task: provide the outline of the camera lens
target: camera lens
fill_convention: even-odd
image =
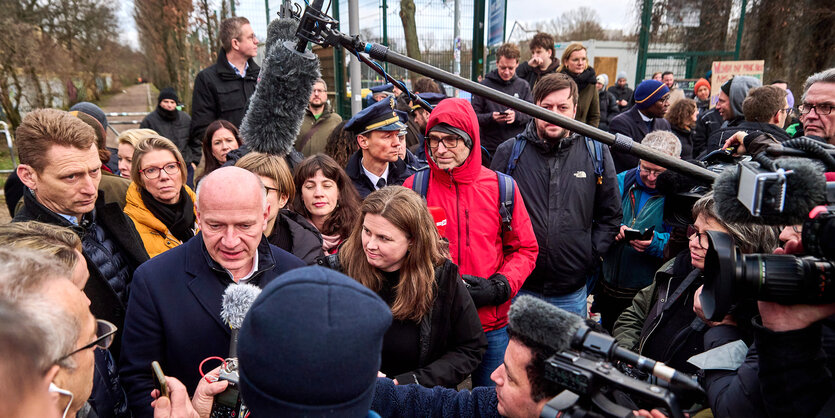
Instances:
[[[758,254],[742,255],[741,265],[736,280],[742,295],[748,295],[758,300],[778,302],[783,304],[816,303],[823,303],[835,301],[835,291],[830,289],[833,267],[831,262],[812,258],[800,258],[790,255]]]

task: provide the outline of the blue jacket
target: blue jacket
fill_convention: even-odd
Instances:
[[[604,280],[610,287],[620,290],[631,291],[632,295],[652,283],[655,273],[663,265],[663,250],[670,236],[669,229],[663,221],[664,203],[664,196],[659,193],[650,196],[642,206],[639,203],[649,190],[639,182],[638,167],[619,173],[617,177],[622,200],[621,205],[623,212],[623,219],[621,223],[633,229],[643,230],[651,227],[655,228],[652,240],[644,253],[637,252],[624,240],[614,243],[604,256],[603,268]],[[640,210],[635,209],[640,206]]]
[[[120,370],[122,382],[128,395],[129,404],[136,417],[153,416],[150,393],[153,388],[150,365],[153,360],[159,361],[164,374],[178,378],[192,394],[200,380],[199,365],[204,359],[214,356],[225,358],[229,355],[230,330],[220,317],[223,291],[233,282],[227,272],[209,256],[200,232],[193,239],[150,260],[139,267],[135,272],[126,314]],[[258,270],[249,283],[263,287],[281,273],[307,265],[296,257],[268,243],[263,237],[258,248]],[[208,372],[219,365],[219,361],[212,361],[203,368]]]
[[[378,377],[375,389],[375,393],[371,409],[383,418],[394,417],[469,417],[473,418],[482,417],[500,417],[497,408],[498,402],[495,387],[477,387],[471,391],[463,390],[459,391],[439,386],[430,389],[416,384],[406,385],[395,385],[391,379]]]

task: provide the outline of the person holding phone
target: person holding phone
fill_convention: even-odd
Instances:
[[[667,169],[644,160],[640,160],[638,166],[618,174],[618,183],[620,188],[623,218],[619,233],[615,236],[615,242],[603,257],[603,278],[597,290],[595,301],[601,315],[601,322],[604,328],[611,332],[614,324],[621,312],[630,305],[633,297],[642,289],[652,283],[654,274],[663,263],[663,250],[670,235],[670,228],[663,222],[664,206],[664,197],[656,189],[657,177]],[[654,131],[645,136],[642,143],[656,151],[678,158],[681,152],[681,144],[675,134],[667,131]]]

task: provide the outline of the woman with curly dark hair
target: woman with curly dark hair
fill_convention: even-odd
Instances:
[[[682,145],[681,156],[682,159],[693,159],[693,148],[692,133],[697,121],[698,113],[697,102],[691,99],[681,99],[673,104],[666,113],[665,117],[671,125],[672,131],[679,139]]]
[[[316,154],[305,159],[296,167],[294,175],[294,182],[297,192],[293,199],[292,207],[295,212],[303,216],[322,233],[324,254],[335,254],[339,245],[349,236],[355,220],[359,215],[360,198],[350,179],[342,167],[329,156],[322,154]]]
[[[347,166],[348,161],[351,155],[359,149],[356,137],[351,131],[342,129],[347,121],[343,121],[335,127],[328,138],[325,153],[336,161],[339,166],[343,167]]]

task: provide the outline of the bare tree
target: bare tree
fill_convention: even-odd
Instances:
[[[600,23],[600,15],[594,10],[587,7],[580,7],[563,13],[558,20],[551,24],[557,28],[556,32],[561,39],[570,40],[605,39],[605,32]]]
[[[134,16],[141,41],[142,48],[152,73],[153,80],[158,87],[174,87],[180,97],[186,99],[191,97],[192,82],[190,76],[190,50],[187,38],[190,32],[190,18],[193,8],[192,0],[134,0]]]
[[[401,8],[399,14],[402,22],[406,44],[407,54],[410,57],[417,60],[421,60],[421,52],[418,39],[415,18],[415,14],[416,10],[414,0],[401,0],[400,3]]]

